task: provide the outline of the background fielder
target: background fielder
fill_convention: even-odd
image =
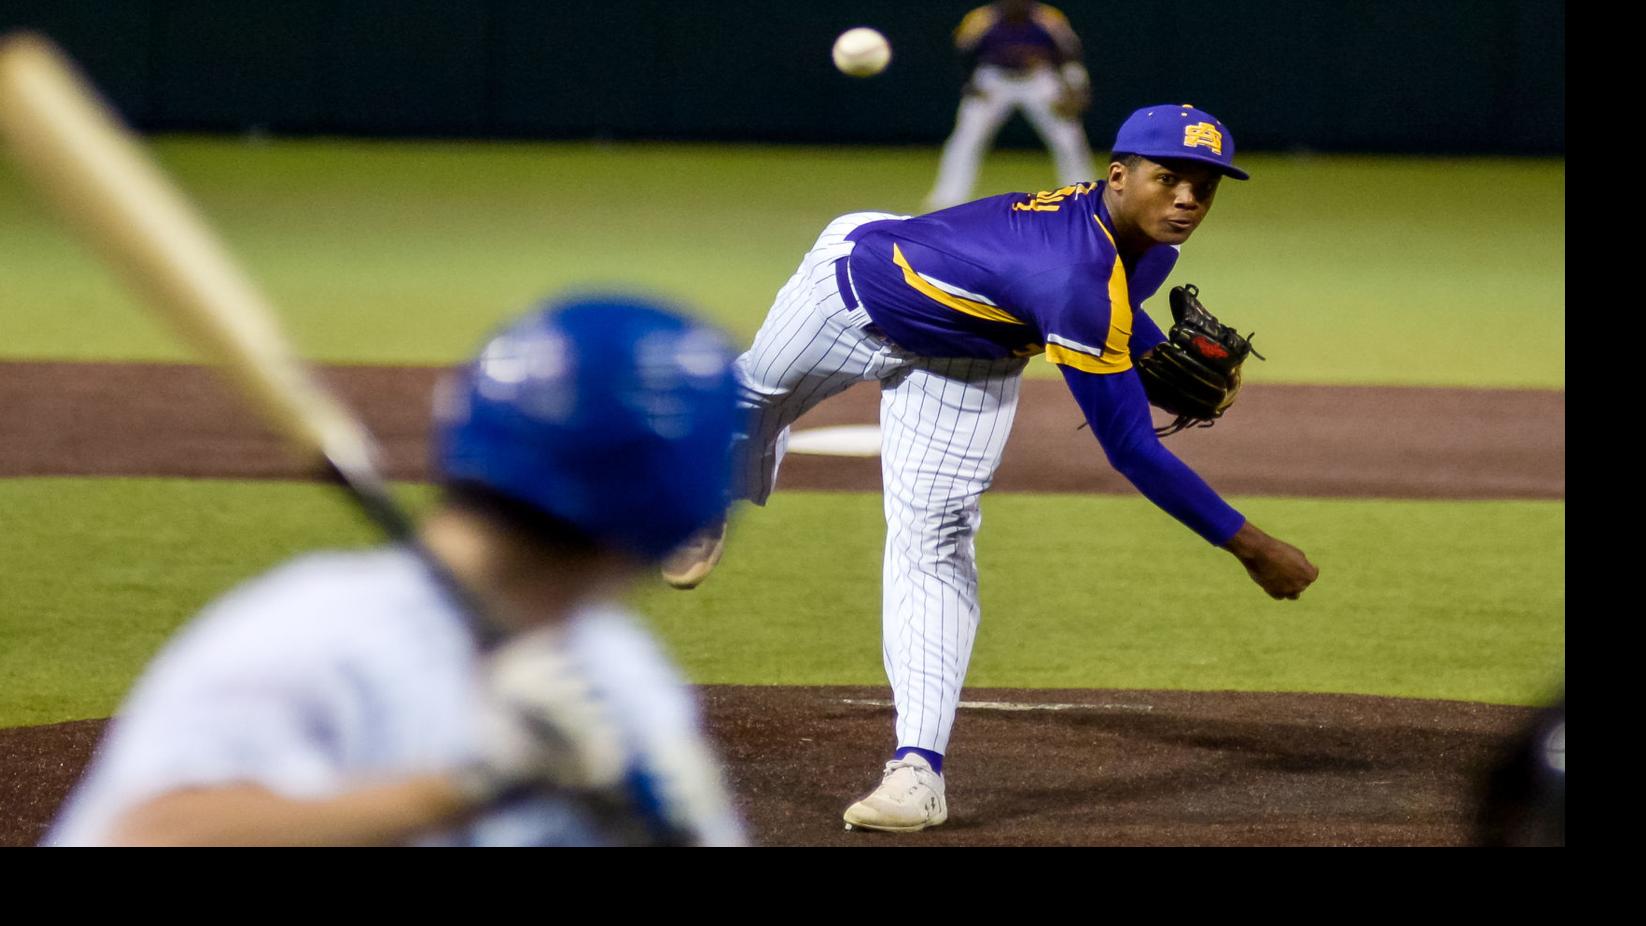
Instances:
[[[896,703],[897,750],[876,792],[846,810],[848,825],[890,831],[918,830],[948,819],[942,765],[980,617],[974,540],[981,523],[980,496],[990,485],[1013,422],[1022,370],[1037,353],[1058,366],[1111,464],[1157,505],[1208,541],[1231,552],[1271,597],[1296,598],[1318,575],[1301,551],[1258,530],[1161,444],[1153,427],[1142,381],[1134,370],[1167,340],[1140,307],[1169,276],[1182,245],[1206,216],[1222,176],[1247,177],[1233,162],[1234,139],[1214,116],[1189,106],[1155,106],[1136,111],[1118,131],[1107,179],[1037,194],[1004,194],[912,219],[878,212],[845,215],[829,224],[782,290],[752,346],[735,363],[744,402],[754,413],[740,459],[741,496],[762,505],[773,490],[791,423],[822,400],[864,380],[881,383],[882,469],[887,532],[883,581],[883,661]],[[1093,575],[1093,612],[1102,613],[1101,573]],[[1094,532],[1113,536],[1117,525],[1092,525]],[[706,563],[718,558],[717,544],[702,554]]]
[[[1052,153],[1060,186],[1092,179],[1096,171],[1080,117],[1090,106],[1090,78],[1082,62],[1081,44],[1062,12],[1046,4],[1019,0],[1003,0],[970,11],[955,31],[955,43],[968,74],[953,131],[943,147],[937,180],[925,204],[934,211],[970,200],[983,155],[1011,114],[1021,110]]]
[[[587,300],[543,307],[503,331],[442,391],[435,462],[445,495],[419,537],[491,619],[478,633],[450,591],[408,547],[308,555],[244,586],[212,605],[156,658],[121,709],[89,770],[49,834],[50,844],[143,843],[349,844],[407,842],[480,845],[650,843],[739,844],[745,839],[698,725],[697,706],[678,674],[634,621],[603,601],[722,510],[728,473],[724,452],[736,418],[729,353],[721,336],[665,309],[631,300]]]

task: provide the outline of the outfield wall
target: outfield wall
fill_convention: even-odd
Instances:
[[[0,29],[23,25],[47,30],[79,57],[129,116],[148,129],[416,136],[686,138],[765,141],[931,143],[949,131],[960,78],[948,34],[974,0],[843,0],[811,4],[745,0],[280,0],[0,0]],[[1565,4],[1559,0],[1275,0],[1239,4],[1218,0],[1068,0],[1060,4],[1085,40],[1098,96],[1087,122],[1099,149],[1131,108],[1155,102],[1193,102],[1224,116],[1246,148],[1433,153],[1561,153],[1564,149]],[[887,32],[896,51],[890,71],[869,81],[844,78],[829,64],[828,45],[838,30],[867,22]],[[1033,141],[1020,120],[1001,139],[1008,145]]]

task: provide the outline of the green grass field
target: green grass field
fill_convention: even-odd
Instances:
[[[984,615],[969,682],[989,686],[1335,691],[1522,704],[1544,701],[1564,670],[1564,504],[1556,502],[1463,503],[1234,499],[1260,523],[1282,524],[1323,570],[1321,582],[1298,602],[1273,602],[1261,594],[1227,556],[1206,546],[1142,499],[1004,494],[987,497],[980,552]],[[181,622],[221,590],[301,550],[369,543],[371,532],[333,491],[310,485],[150,479],[50,479],[0,480],[0,524],[27,526],[0,541],[1,726],[107,715],[148,657]],[[793,492],[740,519],[725,563],[709,583],[689,594],[654,586],[637,598],[694,681],[727,683],[882,684],[879,654],[880,504],[875,496]],[[1082,547],[1044,526],[1052,521],[1125,526]],[[1177,563],[1205,580],[1163,587],[1160,579]]]
[[[745,340],[754,333],[774,294],[830,217],[856,210],[915,211],[935,171],[936,150],[725,147],[702,145],[488,144],[171,139],[158,144],[163,161],[198,199],[282,308],[304,353],[326,361],[445,363],[463,356],[494,322],[541,295],[569,286],[640,286],[697,304]],[[1244,156],[1255,180],[1224,185],[1211,217],[1185,249],[1173,280],[1196,282],[1213,310],[1251,331],[1270,360],[1251,371],[1253,381],[1559,387],[1564,383],[1564,161]],[[158,360],[185,356],[25,194],[9,168],[0,167],[0,357]],[[1049,161],[1039,152],[1001,152],[988,161],[978,194],[1049,186]]]
[[[463,357],[499,318],[562,286],[640,286],[698,304],[746,341],[796,262],[830,216],[860,209],[915,210],[935,168],[936,151],[640,145],[483,145],[168,139],[158,149],[279,303],[304,353],[328,362],[443,363]],[[1564,503],[1420,502],[1235,499],[1253,518],[1310,551],[1324,577],[1300,602],[1269,602],[1232,562],[1137,497],[990,495],[982,538],[984,621],[969,679],[973,685],[1337,691],[1524,704],[1547,700],[1564,673]],[[1248,368],[1252,381],[1564,388],[1564,161],[1554,160],[1420,160],[1256,156],[1242,157],[1257,180],[1225,185],[1211,218],[1186,249],[1175,279],[1199,284],[1210,307],[1257,337],[1270,362]],[[211,596],[299,550],[368,542],[372,534],[332,492],[314,485],[218,481],[32,478],[0,481],[0,726],[106,715],[165,637]],[[639,601],[697,682],[879,684],[880,501],[874,496],[785,493],[740,523],[723,570],[693,594],[648,590]],[[163,360],[192,359],[0,169],[0,359]],[[979,192],[1045,188],[1050,167],[1039,152],[992,157]],[[1203,571],[1205,582],[1162,585],[1164,577]]]

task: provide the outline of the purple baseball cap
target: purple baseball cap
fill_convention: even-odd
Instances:
[[[1111,151],[1118,153],[1136,154],[1153,160],[1182,159],[1198,161],[1216,166],[1225,174],[1237,180],[1249,180],[1249,174],[1233,165],[1235,147],[1232,135],[1222,123],[1212,115],[1189,104],[1176,105],[1162,104],[1136,110],[1120,127]]]

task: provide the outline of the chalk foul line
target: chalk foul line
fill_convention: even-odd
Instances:
[[[1142,704],[1105,703],[1037,702],[977,701],[960,701],[958,705],[961,709],[1015,712],[1026,711],[1106,710],[1140,712],[1148,712],[1154,709],[1152,705]],[[838,703],[855,706],[892,707],[893,701],[886,699],[848,699],[840,699]]]

